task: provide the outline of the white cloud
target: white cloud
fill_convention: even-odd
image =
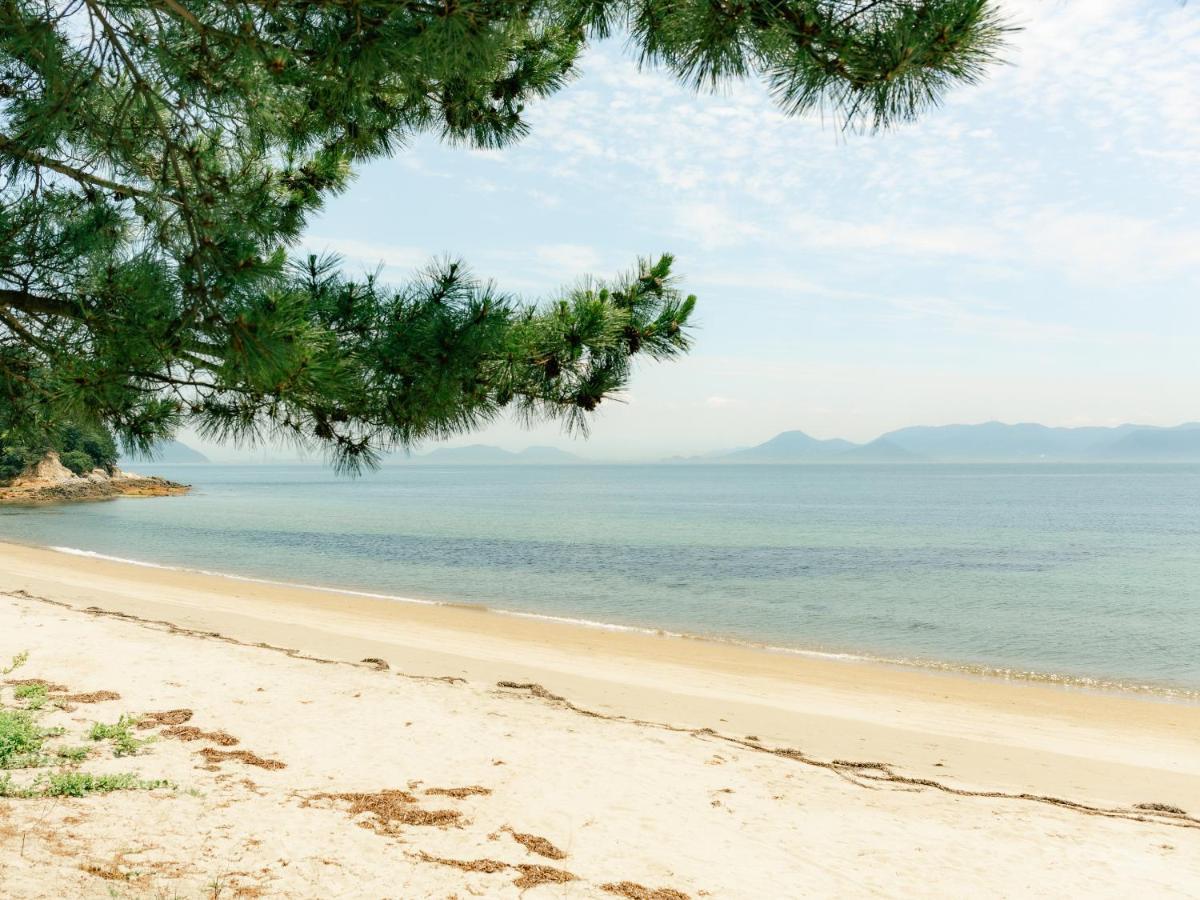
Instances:
[[[1098,336],[1074,325],[1052,321],[1037,321],[1010,309],[995,309],[977,301],[963,298],[887,296],[874,298],[898,314],[911,319],[931,321],[963,334],[983,335],[995,342],[1009,341],[1025,346],[1032,342],[1055,342],[1087,340],[1096,341]]]
[[[603,266],[601,256],[592,246],[564,243],[562,244],[542,245],[535,248],[534,254],[542,270],[562,278],[573,278],[582,275],[600,272]]]
[[[883,254],[918,265],[953,256],[1023,268],[1042,265],[1079,282],[1135,285],[1164,280],[1200,280],[1200,227],[1172,226],[1145,217],[1116,213],[1074,211],[1054,206],[997,216],[987,223],[942,224],[892,219],[858,221],[800,213],[779,218],[770,229],[717,204],[689,204],[677,211],[677,230],[707,249],[731,249],[751,242],[796,254],[812,250],[830,251],[847,260]],[[750,286],[772,280],[760,276],[707,276],[706,282]],[[790,279],[781,273],[772,288]],[[796,283],[796,290],[810,290],[811,284]]]
[[[1024,29],[1014,42],[1013,64],[982,88],[985,95],[1007,94],[1037,112],[1083,119],[1098,132],[1105,131],[1140,150],[1166,144],[1190,155],[1194,162],[1200,157],[1200,47],[1200,19],[1193,4],[1139,0],[1095,0],[1049,3],[1044,0],[1005,0],[1005,9]]]
[[[753,222],[740,217],[718,203],[686,203],[675,212],[676,229],[696,242],[704,249],[724,249],[737,246],[764,236],[764,228]]]
[[[699,294],[697,350],[708,358],[638,370],[638,404],[606,408],[596,427],[596,444],[658,443],[671,452],[772,434],[786,426],[863,438],[911,421],[1038,419],[1049,422],[1139,418],[1167,423],[1193,417],[1197,387],[1194,344],[1200,313],[1193,301],[1200,274],[1200,4],[1158,0],[998,0],[1025,29],[1014,36],[1010,65],[995,68],[979,86],[959,88],[919,122],[880,136],[847,134],[816,116],[785,118],[758,84],[741,84],[716,96],[696,96],[660,72],[640,70],[613,41],[590,51],[579,83],[530,108],[531,138],[503,153],[469,154],[423,142],[405,177],[428,179],[426,193],[449,198],[443,179],[489,178],[499,192],[459,191],[426,220],[396,216],[396,195],[378,199],[383,211],[371,225],[352,207],[341,228],[321,226],[353,258],[406,268],[422,264],[430,254],[410,246],[380,247],[370,241],[385,228],[409,228],[409,243],[453,247],[503,287],[538,296],[585,273],[612,275],[650,247],[675,251],[684,287]]]
[[[541,206],[550,209],[556,208],[561,205],[562,199],[559,195],[540,190],[534,189],[529,192],[530,197]]]
[[[429,262],[432,254],[425,250],[414,247],[372,243],[354,239],[312,236],[305,239],[303,249],[307,252],[320,254],[326,252],[336,253],[350,261],[372,269],[381,265],[387,268],[404,269],[410,270],[421,267]]]
[[[723,268],[718,270],[704,269],[688,272],[686,276],[688,285],[693,285],[702,288],[711,286],[733,288],[746,291],[761,291],[784,292],[797,296],[815,294],[830,295],[831,291],[827,286],[802,275],[782,269],[742,271]]]
[[[925,225],[897,220],[859,222],[799,214],[785,218],[783,223],[787,240],[809,247],[843,250],[887,250],[898,253],[928,256],[959,255],[992,255],[996,241],[995,233],[988,229],[972,225]]]

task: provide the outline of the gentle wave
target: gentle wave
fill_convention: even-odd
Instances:
[[[251,583],[316,590],[329,593],[429,606],[458,607],[518,618],[551,622],[612,632],[639,634],[736,646],[767,652],[840,662],[880,664],[985,678],[1043,684],[1097,691],[1131,693],[1149,698],[1188,702],[1200,702],[1200,690],[1095,677],[926,659],[828,651],[771,644],[742,639],[604,622],[588,619],[504,609],[475,604],[450,602],[271,579],[151,562],[65,546],[50,546],[51,550],[69,555],[99,559],[149,568],[190,573]]]
[[[66,554],[99,559],[150,568],[191,573],[245,582],[287,587],[310,589],[347,595],[433,606],[445,606],[449,604],[438,601],[338,588],[330,588],[325,586],[260,578],[210,570],[168,565],[106,554],[75,548],[52,545],[49,549]]]

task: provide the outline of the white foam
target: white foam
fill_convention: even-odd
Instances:
[[[633,626],[602,622],[594,620],[512,610],[488,607],[480,607],[492,613],[520,618],[553,622],[579,626],[614,632],[633,633],[673,637],[684,637],[687,635],[641,626]]]
[[[168,565],[111,555],[75,548],[59,546],[53,546],[48,549],[71,555],[100,559],[150,568],[191,573],[245,582],[285,587],[300,588],[338,594],[433,606],[442,606],[449,605],[440,601],[340,588],[332,588],[325,586],[260,578],[210,570]]]

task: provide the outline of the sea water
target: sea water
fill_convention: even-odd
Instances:
[[[871,656],[917,664],[1093,684],[1111,684],[1200,698],[1200,465],[691,465],[441,466],[406,464],[349,480],[318,466],[141,466],[195,487],[188,496],[0,510],[0,538],[166,565],[422,600],[479,604],[505,611],[751,642],[782,650]]]

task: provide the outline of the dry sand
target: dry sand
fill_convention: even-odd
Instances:
[[[1200,896],[1200,706],[1135,697],[785,655],[702,641],[603,631],[454,607],[424,606],[143,567],[0,544],[0,663],[26,649],[30,660],[8,678],[53,681],[62,708],[47,704],[41,720],[94,750],[80,770],[168,780],[175,786],[69,799],[0,799],[0,897],[507,897],[764,898],[874,896]],[[130,756],[114,758],[111,743],[82,739],[91,722],[172,711],[133,733],[157,738]],[[2,686],[0,702],[16,706],[15,685]]]

